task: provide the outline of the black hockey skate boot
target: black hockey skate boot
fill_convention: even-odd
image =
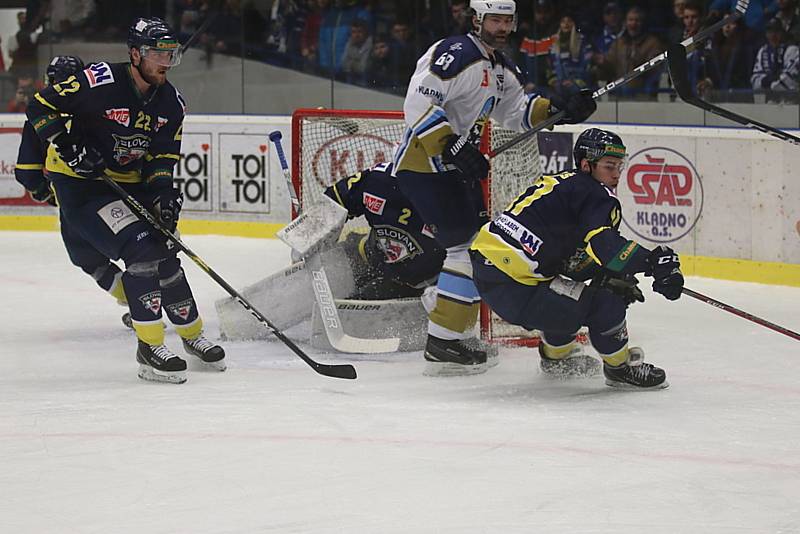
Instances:
[[[667,388],[669,384],[666,380],[666,374],[664,370],[644,361],[644,354],[642,348],[632,346],[629,350],[628,361],[618,366],[614,366],[604,363],[603,368],[607,386],[634,390],[657,389]]]
[[[484,373],[488,369],[486,352],[478,348],[471,348],[465,340],[446,340],[428,335],[424,356],[427,364],[424,374],[428,376],[460,376]]]
[[[576,343],[564,357],[560,358],[551,358],[545,355],[544,342],[540,342],[538,346],[540,358],[540,367],[543,373],[549,377],[565,379],[574,378],[586,378],[598,375],[601,370],[601,364],[599,360],[588,355],[580,344]]]
[[[462,340],[464,344],[471,349],[482,351],[486,353],[487,361],[487,368],[491,368],[499,364],[498,358],[499,352],[497,345],[486,342],[476,337],[472,337]]]
[[[163,344],[159,345],[150,345],[139,339],[136,357],[139,364],[139,369],[138,376],[145,380],[174,383],[182,383],[186,381],[186,371],[187,367],[186,362],[175,354]]]
[[[183,345],[186,352],[199,358],[206,368],[222,372],[226,370],[225,353],[223,348],[210,342],[202,334],[197,337],[192,339],[183,339]]]

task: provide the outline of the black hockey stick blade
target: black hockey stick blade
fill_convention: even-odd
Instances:
[[[688,63],[686,55],[686,48],[679,44],[668,47],[668,66],[674,89],[680,98],[686,103],[750,128],[758,130],[766,134],[792,144],[800,146],[800,138],[781,130],[752,119],[742,116],[708,102],[695,95],[688,76]]]
[[[347,364],[322,364],[312,359],[238,292],[210,267],[172,232],[166,228],[136,199],[110,177],[104,174],[100,178],[119,194],[124,203],[141,219],[147,222],[157,231],[173,242],[178,249],[183,252],[198,266],[244,307],[253,317],[266,327],[281,341],[300,358],[319,374],[329,377],[347,379],[355,379],[357,375],[354,366]]]
[[[685,287],[681,290],[684,294],[706,303],[717,308],[728,312],[790,337],[796,340],[800,341],[800,334],[756,316],[697,292]]]

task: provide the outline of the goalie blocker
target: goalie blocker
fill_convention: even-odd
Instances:
[[[320,254],[320,262],[325,268],[344,331],[362,338],[379,339],[389,334],[400,339],[400,350],[420,350],[424,345],[426,313],[418,298],[424,289],[434,283],[444,258],[444,253],[397,187],[390,166],[383,164],[341,180],[328,188],[323,201],[311,207],[279,233],[279,237],[292,247],[293,251],[314,263],[313,255]],[[282,329],[290,328],[310,318],[314,308],[314,295],[307,262],[301,261],[266,278],[242,291],[255,304],[262,303],[271,313],[270,318]],[[217,302],[222,334],[229,339],[253,339],[265,337],[265,333],[228,298]],[[370,228],[367,234],[351,233],[338,243],[345,216],[350,218],[364,216]],[[312,344],[319,348],[330,349],[321,332],[322,321],[315,320],[312,329]],[[375,325],[388,325],[380,329]]]

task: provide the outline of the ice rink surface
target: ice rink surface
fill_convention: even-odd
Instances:
[[[137,379],[134,336],[118,320],[123,311],[85,275],[70,265],[57,233],[0,233],[0,495],[0,531],[7,533],[189,533],[312,532],[681,533],[800,532],[800,343],[688,297],[671,303],[645,289],[647,303],[633,305],[629,319],[632,344],[644,347],[647,359],[665,368],[672,387],[656,392],[622,392],[605,387],[602,378],[562,382],[541,377],[532,349],[501,349],[499,366],[480,376],[436,379],[423,376],[421,353],[361,356],[309,353],[321,361],[354,362],[360,375],[354,382],[318,376],[278,341],[225,343],[230,369],[225,373],[190,372],[186,385],[152,384]],[[288,252],[279,241],[188,235],[184,241],[237,289],[289,263]],[[689,278],[686,286],[794,330],[800,330],[800,289]],[[211,338],[219,336],[213,302],[225,292],[187,259],[183,260]],[[170,331],[167,344],[180,351],[178,337]]]

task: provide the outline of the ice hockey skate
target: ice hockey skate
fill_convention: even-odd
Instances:
[[[468,340],[446,340],[428,335],[424,356],[427,364],[423,374],[430,376],[463,376],[484,373],[488,368],[486,351],[470,346]]]
[[[545,355],[544,342],[538,345],[540,360],[540,367],[543,373],[547,376],[560,379],[587,378],[598,375],[601,370],[601,364],[599,360],[588,355],[580,344],[574,343],[568,354],[561,358],[551,358]]]
[[[644,361],[644,351],[638,347],[630,347],[628,361],[618,366],[614,366],[604,363],[603,368],[606,385],[617,388],[635,390],[658,389],[666,388],[670,385],[666,380],[666,374],[664,370]]]
[[[146,380],[159,382],[178,383],[184,383],[186,380],[186,372],[187,366],[185,361],[175,354],[165,345],[150,345],[140,340],[139,341],[136,355],[139,366],[138,377]]]
[[[499,350],[497,345],[486,342],[476,337],[472,337],[462,341],[469,347],[469,348],[485,352],[487,360],[486,364],[488,369],[494,367],[499,364],[498,358]]]
[[[204,366],[210,370],[225,371],[227,367],[225,360],[225,353],[223,348],[209,341],[202,334],[194,339],[183,339],[183,345],[186,352],[200,359]]]

